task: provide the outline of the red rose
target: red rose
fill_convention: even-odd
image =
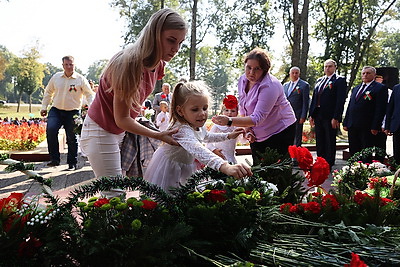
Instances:
[[[144,205],[143,204],[142,208],[148,210],[152,210],[156,208],[158,204],[155,202],[151,200],[142,200],[142,201]]]
[[[313,166],[309,177],[309,181],[308,186],[318,186],[324,183],[327,178],[328,178],[330,171],[330,167],[326,160],[325,159],[321,157],[317,157],[317,159]]]
[[[238,102],[237,98],[233,95],[227,95],[223,100],[223,105],[228,109],[236,109],[238,104]]]

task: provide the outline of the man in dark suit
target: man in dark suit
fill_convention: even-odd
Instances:
[[[344,103],[346,98],[347,86],[345,78],[335,74],[337,67],[336,61],[329,59],[324,62],[324,71],[325,75],[317,80],[313,93],[310,109],[310,122],[311,126],[315,125],[317,156],[325,158],[331,167],[335,164],[336,148],[336,134],[342,120],[342,115],[344,107]]]
[[[400,164],[400,84],[396,84],[393,88],[391,96],[387,108],[385,126],[385,133],[389,135],[393,135],[393,151],[395,160],[397,164]]]
[[[172,99],[172,94],[170,93],[171,89],[171,88],[170,84],[166,83],[165,82],[162,86],[162,92],[155,94],[155,96],[153,102],[153,108],[155,111],[154,117],[157,118],[157,116],[160,111],[160,102],[163,101],[170,103]]]
[[[343,123],[343,129],[348,132],[349,148],[351,156],[365,148],[377,146],[378,141],[377,134],[381,131],[382,123],[386,110],[388,95],[387,88],[382,84],[375,81],[376,69],[370,66],[365,66],[362,70],[362,83],[354,88],[351,94],[349,103]]]
[[[309,107],[309,97],[310,87],[308,83],[300,78],[300,69],[295,66],[290,69],[289,75],[291,80],[283,85],[286,96],[292,107],[296,117],[296,130],[294,142],[294,145],[298,146],[302,146],[302,140],[303,124],[306,120]]]

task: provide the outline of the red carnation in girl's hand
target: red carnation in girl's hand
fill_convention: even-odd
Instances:
[[[233,95],[227,95],[223,100],[223,105],[228,109],[236,109],[238,104],[238,102],[237,98]]]

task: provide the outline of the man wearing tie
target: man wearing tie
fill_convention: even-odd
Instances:
[[[331,167],[335,164],[336,148],[336,133],[340,126],[342,119],[342,115],[344,107],[344,103],[346,98],[347,86],[345,78],[335,74],[337,67],[336,63],[333,59],[329,59],[324,62],[324,71],[325,75],[317,80],[313,93],[310,109],[310,122],[311,126],[315,125],[317,156],[325,158]]]
[[[170,92],[170,88],[171,88],[170,84],[166,83],[165,82],[162,86],[162,92],[155,94],[155,96],[153,102],[153,108],[155,111],[155,119],[160,111],[160,103],[161,101],[165,101],[169,103],[172,99],[172,95]]]
[[[306,120],[309,107],[309,97],[310,87],[308,83],[300,78],[300,68],[295,66],[290,69],[289,75],[291,81],[286,83],[283,85],[286,96],[292,107],[296,117],[296,130],[294,142],[294,145],[298,146],[302,146],[302,140],[303,124]]]
[[[376,69],[370,66],[365,66],[362,70],[362,83],[354,88],[351,94],[349,103],[343,124],[343,129],[348,132],[349,148],[351,156],[365,148],[376,146],[377,142],[377,134],[381,131],[382,123],[386,111],[388,95],[387,88],[382,84],[375,81]]]

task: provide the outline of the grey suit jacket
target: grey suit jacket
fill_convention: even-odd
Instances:
[[[295,114],[297,120],[301,119],[302,118],[306,119],[309,108],[310,94],[310,85],[305,81],[301,79],[299,79],[295,87],[290,94],[290,95],[287,95],[289,88],[290,82],[288,82],[283,85],[285,93],[287,96],[287,98],[291,105]]]

